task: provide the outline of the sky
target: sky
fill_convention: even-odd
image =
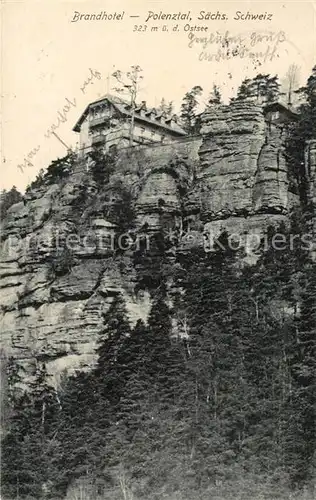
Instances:
[[[174,101],[177,110],[184,94],[194,86],[199,84],[204,90],[203,101],[215,83],[220,86],[225,102],[235,92],[242,79],[261,73],[278,74],[282,80],[290,64],[297,64],[300,69],[300,84],[304,84],[316,62],[316,2],[206,1],[161,1],[157,0],[73,1],[47,0],[43,2],[31,0],[2,0],[2,55],[1,104],[2,121],[1,142],[1,188],[10,189],[14,184],[21,192],[34,179],[41,168],[46,168],[52,160],[65,155],[68,147],[75,147],[79,137],[71,130],[88,103],[109,92],[114,93],[115,80],[110,76],[116,70],[128,71],[131,65],[138,64],[144,70],[139,100],[146,100],[149,105],[157,106],[163,96],[168,101]],[[83,20],[72,22],[75,12],[82,14],[100,14],[101,10],[108,15],[124,13],[122,20]],[[221,46],[219,40],[225,36],[238,53],[228,59],[218,56]],[[192,19],[169,20],[152,19],[161,13],[187,16]],[[249,20],[240,18],[248,12],[254,15],[261,14],[263,19]],[[224,20],[205,18],[207,12],[225,16]],[[48,132],[54,124],[57,137]],[[193,31],[204,26],[209,31]],[[247,52],[239,51],[242,45]],[[168,31],[162,31],[164,24]],[[150,12],[151,18],[145,22]]]

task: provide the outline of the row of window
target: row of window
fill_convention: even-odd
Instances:
[[[159,141],[159,140],[162,141],[166,138],[165,134],[160,134],[158,133],[154,130],[150,130],[150,137]],[[146,131],[146,128],[144,127],[140,127],[139,129],[141,134],[144,135]],[[137,133],[137,128],[136,131]],[[149,132],[149,129],[147,129],[148,130]]]
[[[89,121],[92,121],[96,119],[106,117],[110,117],[111,113],[109,108],[93,108],[95,109],[91,109],[89,115]]]
[[[153,130],[146,129],[145,127],[139,127],[135,128],[134,135],[136,136],[140,134],[140,136],[144,136],[146,131],[149,132],[150,130],[150,134],[148,134],[148,138],[150,135],[150,138],[154,140],[163,142],[165,139],[165,134],[160,134]],[[90,132],[91,138],[100,136],[101,135],[106,135],[107,130],[105,129],[101,131],[97,130],[91,130]]]

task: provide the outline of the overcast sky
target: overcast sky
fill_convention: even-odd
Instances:
[[[55,131],[65,144],[74,146],[78,138],[72,128],[87,104],[113,89],[114,81],[108,78],[115,69],[127,70],[131,64],[139,64],[143,70],[144,80],[140,98],[154,106],[159,104],[162,97],[175,102],[177,109],[185,92],[195,85],[201,85],[207,95],[214,83],[219,84],[226,102],[245,76],[251,77],[260,71],[283,76],[292,62],[300,66],[301,83],[304,84],[316,60],[316,2],[275,2],[171,1],[130,1],[100,2],[47,0],[43,2],[28,0],[4,0],[2,4],[3,17],[2,80],[2,111],[3,115],[1,179],[2,187],[9,188],[14,184],[21,190],[34,179],[40,168],[46,168],[50,161],[65,154],[66,150],[56,137],[46,135],[51,126],[58,123],[58,113],[68,103],[65,119]],[[209,44],[204,51],[212,60],[201,60],[202,44],[194,40],[189,48],[188,32],[184,32],[185,20],[167,22],[169,32],[151,31],[152,26],[162,27],[164,21],[149,21],[146,32],[133,32],[134,25],[144,26],[148,11],[169,13],[190,12],[190,26],[209,26],[208,34],[195,32],[190,36],[200,37],[228,31],[230,36],[240,35],[250,50],[251,33],[274,33],[274,41],[270,45],[272,50],[278,33],[284,31],[286,40],[278,44],[273,60],[259,65],[250,58],[235,57],[227,61],[214,59],[212,55],[217,52],[217,43]],[[71,22],[75,11],[92,14],[102,11],[109,13],[125,11],[123,21],[85,21]],[[248,21],[235,19],[236,11],[267,14],[272,13],[272,20]],[[228,20],[197,20],[200,11],[225,14]],[[24,163],[24,158],[36,148],[32,161],[33,166],[21,170],[18,166]],[[264,50],[268,43],[256,44],[256,49]],[[100,79],[91,76],[91,69],[101,75]],[[178,31],[171,30],[178,23]],[[88,77],[91,82],[83,86]],[[129,18],[137,14],[140,18]]]

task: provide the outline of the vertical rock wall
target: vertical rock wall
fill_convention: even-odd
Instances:
[[[307,197],[311,213],[310,228],[313,238],[313,243],[312,256],[316,261],[316,139],[308,141],[306,145],[305,154],[305,172],[307,183]]]
[[[287,215],[295,203],[299,203],[298,197],[289,192],[289,176],[284,154],[284,131],[279,127],[267,124],[261,107],[251,102],[235,102],[228,106],[220,105],[211,107],[203,114],[202,125],[203,141],[199,152],[200,158],[200,167],[197,177],[197,184],[190,198],[187,202],[188,211],[195,212],[205,224],[208,230],[212,230],[216,233],[225,228],[231,233],[232,228],[239,233],[250,231],[264,230],[270,224],[276,224],[287,219]]]

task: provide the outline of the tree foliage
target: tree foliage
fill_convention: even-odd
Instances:
[[[277,101],[281,93],[280,88],[280,84],[277,76],[272,76],[268,74],[257,74],[253,79],[246,78],[243,80],[237,91],[237,96],[233,100],[238,101],[251,100],[258,103],[268,103],[272,102]]]
[[[169,116],[173,114],[173,102],[171,101],[167,102],[165,98],[163,97],[157,109],[157,111],[162,112]]]
[[[0,220],[4,220],[6,216],[8,209],[13,205],[21,201],[22,201],[23,197],[21,193],[17,190],[16,186],[13,186],[9,191],[5,190],[5,189],[0,192]]]
[[[76,154],[70,150],[64,157],[53,160],[47,168],[45,172],[44,168],[40,170],[35,179],[32,183],[26,187],[26,193],[30,192],[33,189],[37,189],[43,186],[61,182],[65,179],[72,173],[76,160]]]
[[[3,489],[12,498],[28,498],[44,498],[43,490],[48,498],[62,497],[70,487],[84,480],[92,498],[118,498],[122,495],[132,495],[136,498],[169,498],[181,492],[181,498],[188,499],[197,494],[204,500],[210,494],[222,498],[227,488],[235,489],[252,498],[260,498],[261,491],[255,489],[255,484],[272,495],[279,488],[279,498],[287,498],[291,490],[311,483],[315,452],[314,404],[315,398],[315,267],[302,247],[275,250],[271,244],[263,249],[259,259],[254,266],[241,265],[242,249],[237,253],[228,246],[229,235],[223,232],[214,251],[195,250],[179,255],[173,282],[181,294],[174,296],[163,272],[153,296],[147,323],[140,320],[131,327],[123,295],[115,295],[103,317],[104,325],[98,337],[96,363],[89,373],[80,373],[63,379],[57,392],[48,385],[45,367],[38,365],[29,392],[14,401],[10,427],[4,439]],[[292,228],[270,228],[267,241],[272,242],[274,234],[281,231],[289,236],[298,226],[294,218]],[[176,335],[175,321],[180,311],[186,322],[185,336]]]
[[[208,101],[208,105],[218,105],[222,103],[222,98],[220,90],[218,86],[214,84],[213,87],[212,91],[210,94]]]
[[[197,112],[198,104],[198,98],[202,93],[203,89],[199,86],[194,86],[191,90],[186,93],[184,97],[182,102],[181,107],[180,117],[182,121],[184,129],[190,134],[194,134],[199,133],[200,129],[200,121],[199,116]]]
[[[110,152],[105,153],[105,152],[98,148],[94,148],[89,154],[89,156],[93,163],[92,162],[91,170],[94,181],[98,184],[99,187],[103,186],[108,183],[111,175],[115,171],[116,155],[116,151],[112,153]]]

